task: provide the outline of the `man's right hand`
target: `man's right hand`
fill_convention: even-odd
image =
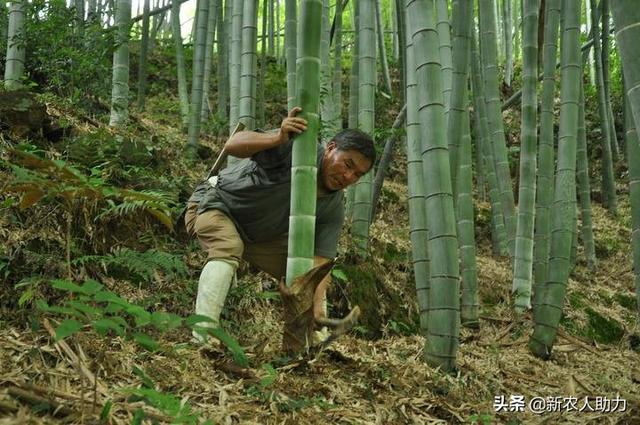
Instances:
[[[283,119],[278,134],[278,140],[280,144],[286,143],[295,135],[301,133],[307,129],[307,121],[304,119],[296,116],[303,110],[299,107],[293,107],[289,112],[287,117]]]

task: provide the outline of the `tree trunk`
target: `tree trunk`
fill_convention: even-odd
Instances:
[[[241,64],[242,30],[242,24],[243,0],[233,0],[231,24],[231,36],[229,70],[230,82],[230,99],[229,132],[231,133],[238,122],[239,114],[240,80]],[[230,158],[229,163],[235,162]]]
[[[443,94],[445,110],[445,117],[448,118],[450,107],[450,99],[452,88],[452,71],[453,73],[452,59],[451,28],[449,20],[447,0],[436,0],[436,29],[438,33],[440,60],[442,70],[443,86]],[[456,190],[455,184],[452,189]]]
[[[217,7],[217,22],[217,54],[218,58],[217,65],[217,94],[218,106],[217,115],[222,119],[226,119],[228,115],[229,81],[229,72],[228,61],[229,53],[228,32],[227,32],[229,16],[227,14],[223,4],[223,0],[218,0]],[[231,0],[224,0],[228,4]]]
[[[390,96],[392,92],[391,83],[384,39],[384,33],[380,10],[380,0],[376,0],[375,3],[376,28],[378,48],[379,50],[380,60],[385,88]]]

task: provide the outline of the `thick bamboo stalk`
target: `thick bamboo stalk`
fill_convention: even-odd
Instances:
[[[209,8],[209,0],[198,0],[196,16],[196,31],[194,47],[193,70],[188,136],[188,148],[193,155],[197,149],[200,133],[201,124],[200,115],[202,106],[203,98],[204,62],[206,43]]]
[[[228,42],[228,35],[227,31],[229,18],[226,14],[223,2],[226,1],[227,3],[231,0],[218,0],[217,5],[217,55],[218,59],[217,64],[217,95],[218,107],[217,114],[219,118],[226,119],[228,115],[229,83],[229,67],[227,66],[229,53]]]
[[[296,137],[293,147],[291,177],[291,195],[286,282],[289,287],[294,279],[310,270],[313,266],[316,204],[316,177],[317,173],[316,160],[316,150],[319,125],[320,72],[319,66],[321,26],[322,0],[302,0],[298,32],[301,36],[297,61],[296,102],[302,109],[301,116],[307,120],[308,124],[307,130]]]
[[[459,156],[459,173],[457,182],[458,186],[456,204],[457,222],[460,256],[460,271],[462,283],[461,288],[460,316],[462,325],[466,327],[479,328],[479,319],[480,307],[477,274],[476,247],[474,217],[474,209],[472,193],[473,178],[472,174],[472,142],[470,132],[468,101],[464,105],[465,109],[462,118],[461,126],[463,130],[463,136],[461,140]],[[467,99],[466,89],[463,97]]]
[[[178,91],[181,117],[183,129],[187,129],[189,121],[189,100],[186,76],[184,53],[180,22],[180,3],[173,0],[172,5],[171,21],[172,29],[172,36],[174,40],[176,52],[176,57],[178,84]]]
[[[218,10],[217,3],[223,0],[209,0],[209,9],[207,27],[205,46],[205,54],[204,61],[202,97],[203,97],[201,108],[201,122],[204,124],[207,120],[211,111],[209,100],[209,90],[212,71],[213,53],[213,47],[216,28],[217,14]]]
[[[287,99],[288,111],[293,108],[295,100],[295,83],[296,79],[295,75],[296,67],[296,43],[297,39],[296,32],[296,26],[297,22],[296,17],[296,0],[285,0],[285,37],[286,59],[287,89]]]
[[[515,296],[515,308],[518,313],[522,313],[531,307],[532,272],[533,264],[533,247],[536,181],[537,129],[537,80],[538,58],[538,0],[524,0],[523,9],[523,27],[522,31],[523,49],[523,90],[521,134],[519,195],[517,231],[516,235],[512,290]]]
[[[380,9],[380,0],[376,0],[375,3],[376,29],[377,40],[381,66],[382,70],[384,84],[389,96],[392,92],[391,83],[388,64],[384,39],[383,25],[382,24]]]
[[[144,111],[145,105],[145,97],[147,77],[147,59],[149,48],[149,22],[150,0],[144,0],[143,13],[144,14],[142,28],[141,43],[139,64],[138,71],[138,81],[137,106],[139,111]]]
[[[329,55],[330,46],[329,39],[330,28],[329,9],[329,0],[322,0],[321,29],[320,52],[320,65],[321,79],[320,102],[321,136],[321,140],[326,143],[328,137],[332,137],[334,133],[330,126],[333,114],[332,83],[330,62]]]
[[[475,38],[475,28],[471,33],[471,73],[476,121],[478,122],[479,136],[476,140],[482,152],[485,167],[491,207],[492,221],[492,245],[494,254],[499,255],[507,255],[507,239],[501,205],[495,168],[495,162],[493,157],[486,113],[486,105],[482,81],[482,74],[477,45]]]
[[[429,279],[428,232],[427,226],[422,159],[421,155],[422,149],[420,134],[420,125],[418,114],[417,84],[414,72],[407,72],[406,99],[407,99],[406,124],[407,179],[408,183],[408,200],[410,235],[412,254],[412,262],[413,266],[421,333],[426,336],[428,331],[429,293]],[[415,64],[412,38],[408,37],[406,44],[406,63],[410,70],[415,70]],[[408,9],[401,8],[398,13],[405,14]]]
[[[640,38],[640,10],[636,1],[630,0],[617,0],[612,3],[612,9],[615,25],[616,41],[623,66],[623,70],[625,83],[625,92],[628,97],[636,129],[640,128],[640,45],[638,41]]]
[[[627,140],[626,145],[629,168],[629,186],[631,210],[632,250],[636,298],[636,308],[640,313],[640,142],[633,119],[629,119],[626,134]],[[629,104],[629,99],[626,95],[625,103]]]
[[[230,49],[229,72],[230,89],[229,94],[230,105],[229,120],[229,132],[231,133],[238,122],[239,116],[240,81],[241,65],[242,39],[242,20],[243,4],[244,0],[232,0],[231,31],[230,35],[231,37]]]
[[[588,268],[592,271],[596,269],[596,258],[591,211],[591,201],[590,196],[591,192],[590,185],[585,121],[585,111],[584,90],[580,90],[580,96],[578,129],[577,164],[577,174],[578,194],[580,202],[581,220],[582,221],[581,230],[583,245]]]
[[[445,110],[445,115],[447,118],[450,108],[450,99],[452,87],[452,77],[453,70],[452,57],[451,26],[449,21],[447,0],[435,0],[437,24],[436,22],[436,29],[438,34],[439,44],[440,59],[442,71],[443,85],[443,95]],[[457,189],[454,184],[454,191]]]
[[[514,197],[508,159],[502,116],[500,109],[500,98],[498,86],[498,76],[496,47],[495,20],[493,12],[493,4],[495,0],[479,0],[480,8],[480,17],[481,41],[482,45],[481,56],[483,67],[484,91],[487,107],[487,114],[494,158],[503,214],[508,241],[509,254],[513,255],[515,248],[515,236],[517,224]]]
[[[375,126],[374,106],[376,83],[375,75],[376,63],[375,0],[359,0],[359,28],[358,33],[359,43],[358,52],[359,69],[358,106],[358,128],[367,133],[373,135]],[[356,183],[353,207],[352,233],[357,254],[362,258],[366,258],[367,254],[371,212],[373,167]]]
[[[22,81],[24,74],[24,68],[26,52],[24,41],[25,39],[25,4],[24,0],[20,0],[10,2],[8,12],[8,21],[7,44],[5,64],[4,85],[6,90],[15,90],[21,88],[23,84]],[[114,74],[116,69],[115,64],[115,52],[114,55]],[[116,83],[114,78],[114,87]],[[119,31],[118,35],[122,34]]]
[[[511,86],[511,83],[513,71],[513,42],[511,16],[511,0],[502,0],[503,31],[505,54],[505,74],[504,81],[507,86]]]
[[[558,156],[552,217],[553,226],[549,264],[549,277],[544,289],[542,302],[534,311],[535,330],[529,341],[529,348],[534,355],[545,359],[549,357],[555,340],[561,315],[569,272],[571,248],[576,202],[575,172],[580,79],[582,75],[580,52],[580,0],[563,0],[562,9],[564,20],[564,30],[562,31],[561,58],[562,63],[560,124],[558,146]]]
[[[470,52],[469,45],[469,34],[473,21],[473,4],[463,0],[454,0],[452,19],[454,36],[452,46],[452,76],[450,98],[450,105],[447,124],[447,133],[451,172],[452,187],[455,195],[457,189],[456,184],[458,164],[458,147],[465,130],[462,124],[464,115],[468,113],[465,94],[467,90],[467,81]],[[445,90],[444,96],[448,95]],[[442,29],[446,29],[444,25]]]
[[[427,222],[429,230],[428,249],[431,261],[430,266],[429,328],[425,350],[425,359],[431,365],[449,371],[454,369],[459,342],[460,317],[458,245],[453,197],[451,185],[449,157],[448,153],[442,79],[434,0],[407,0],[407,14],[414,47],[416,80],[418,89],[420,130],[422,145],[423,176],[425,183]]]
[[[354,31],[354,40],[351,58],[351,69],[349,87],[348,128],[358,128],[358,98],[359,76],[359,46],[360,44],[358,35],[359,21],[359,0],[353,0],[352,18]],[[353,214],[353,207],[355,199],[355,186],[353,185],[347,188],[345,211],[345,215],[347,219],[351,219]]]
[[[131,0],[118,0],[116,9],[115,22],[117,29],[115,44],[118,47],[114,50],[113,59],[112,92],[111,103],[110,126],[117,127],[125,124],[129,113],[128,105],[129,89],[129,31],[131,11]]]
[[[560,12],[560,0],[546,0],[544,41],[543,50],[543,79],[540,112],[540,139],[538,155],[538,167],[536,191],[535,229],[534,244],[534,268],[533,301],[534,307],[540,303],[542,292],[539,288],[546,283],[548,275],[548,260],[550,245],[550,207],[553,199],[554,163],[554,103],[556,80],[556,69]]]
[[[598,25],[594,25],[594,46],[596,66],[596,87],[601,124],[602,165],[602,188],[603,202],[606,208],[613,214],[617,214],[617,200],[613,170],[613,164],[611,148],[609,118],[603,72],[602,59],[602,52],[600,42],[600,38]],[[592,21],[596,21],[595,13],[596,9],[592,3]]]
[[[257,18],[258,0],[244,0],[243,9],[242,42],[240,83],[239,113],[238,121],[243,123],[247,129],[255,128],[257,63],[257,56],[256,52],[257,42]]]

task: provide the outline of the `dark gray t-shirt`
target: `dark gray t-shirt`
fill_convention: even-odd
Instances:
[[[288,234],[290,206],[292,142],[277,147],[259,152],[250,158],[243,159],[221,171],[215,189],[206,182],[199,184],[189,202],[199,202],[198,213],[213,209],[221,210],[231,217],[236,224],[239,232],[246,242],[262,242],[276,239]],[[343,192],[339,190],[317,198],[316,207],[315,255],[330,258],[336,257],[337,244],[344,219]],[[325,149],[318,144],[317,155],[317,165],[320,170]]]

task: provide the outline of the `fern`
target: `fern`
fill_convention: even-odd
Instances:
[[[101,264],[103,268],[123,268],[127,270],[143,281],[150,281],[156,271],[161,271],[170,276],[184,277],[188,275],[188,270],[180,256],[155,249],[151,249],[144,252],[141,252],[122,247],[115,249],[111,254],[103,256],[97,255],[93,255],[80,257],[74,260],[72,264],[78,266],[85,266],[89,264]]]
[[[175,202],[174,198],[168,194],[155,191],[138,191],[110,186],[94,173],[90,176],[86,176],[79,170],[60,160],[50,160],[19,149],[12,149],[11,152],[15,158],[13,163],[2,160],[1,163],[12,169],[13,177],[7,187],[7,191],[12,193],[21,194],[20,208],[25,209],[43,200],[51,201],[59,200],[69,211],[74,200],[91,201],[103,206],[103,211],[98,215],[97,219],[113,216],[130,216],[134,214],[144,213],[152,216],[173,231],[173,224],[170,213],[171,207]]]

